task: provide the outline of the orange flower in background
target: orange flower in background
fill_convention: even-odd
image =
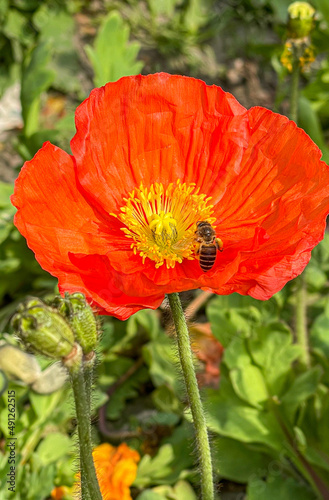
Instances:
[[[189,330],[192,342],[192,349],[196,356],[203,363],[203,369],[197,372],[197,377],[200,387],[206,386],[218,389],[220,378],[220,364],[224,349],[218,340],[213,336],[209,322],[205,323],[192,322],[189,326]]]
[[[66,486],[60,486],[54,488],[51,493],[51,498],[54,500],[62,500],[66,497],[67,497],[71,498],[72,492],[72,488],[70,488]]]
[[[137,464],[140,459],[139,453],[131,449],[124,443],[120,444],[118,448],[113,447],[108,443],[103,443],[94,449],[93,456],[98,480],[103,498],[103,500],[131,500],[130,487],[136,478],[137,470]]]
[[[291,279],[301,273],[310,259],[311,250],[323,238],[326,216],[329,211],[329,168],[320,158],[322,153],[306,134],[287,118],[260,107],[245,110],[230,93],[192,78],[162,74],[125,77],[92,92],[76,111],[76,134],[71,142],[73,157],[47,142],[24,166],[16,182],[12,203],[18,208],[15,223],[42,267],[58,278],[61,292],[82,292],[103,313],[125,319],[141,308],[157,308],[167,293],[199,288],[221,294],[236,292],[267,300]],[[199,221],[207,221],[213,228],[223,251],[217,252],[214,241],[211,251],[215,258],[214,266],[206,272],[201,269],[195,232]]]
[[[108,443],[104,443],[93,449],[93,457],[98,481],[103,500],[131,500],[130,487],[136,478],[137,470],[137,464],[140,459],[139,453],[123,443],[116,448]],[[80,490],[80,474],[77,474],[78,481],[73,488],[69,488],[62,486],[54,488],[51,494],[51,498],[58,500],[62,500],[66,495],[71,494],[74,499]]]

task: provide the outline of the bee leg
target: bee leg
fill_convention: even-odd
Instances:
[[[215,241],[214,242],[217,248],[217,251],[218,249],[221,253],[223,251],[223,247],[224,247],[222,240],[219,238],[215,238]]]
[[[195,254],[198,255],[200,254],[201,244],[199,243],[197,243],[197,245],[195,249]]]

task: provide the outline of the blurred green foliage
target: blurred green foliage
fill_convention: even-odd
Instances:
[[[279,63],[285,31],[288,0],[105,0],[98,2],[83,0],[1,0],[0,5],[0,99],[13,84],[20,84],[21,128],[0,131],[0,149],[18,154],[20,163],[30,159],[47,139],[70,152],[69,139],[74,135],[74,110],[92,88],[131,74],[166,71],[200,77],[240,96],[246,107],[255,104],[250,88],[257,83],[275,111],[287,113],[290,79],[287,71]],[[251,500],[320,499],[329,494],[329,334],[329,241],[327,237],[315,250],[305,274],[308,292],[308,324],[310,336],[311,366],[307,370],[299,363],[300,351],[294,342],[293,309],[296,298],[293,283],[266,303],[235,295],[213,298],[195,320],[210,321],[212,333],[225,346],[219,388],[207,387],[204,392],[213,444],[216,481],[222,484],[225,500],[225,485],[236,483],[236,498]],[[199,477],[193,454],[193,434],[174,348],[166,315],[161,312],[141,311],[124,323],[107,317],[103,321],[103,336],[99,350],[98,381],[95,387],[94,408],[95,421],[94,436],[95,444],[107,440],[115,444],[126,441],[142,455],[132,493],[138,500],[195,500],[198,496]],[[0,429],[3,439],[8,438],[7,389],[16,391],[17,472],[15,493],[8,500],[45,500],[55,485],[72,485],[75,471],[75,438],[71,396],[66,386],[49,395],[38,394],[24,378],[0,372]],[[42,270],[13,224],[14,210],[9,200],[14,184],[0,182],[0,322],[2,342],[21,348],[7,326],[16,306],[26,295],[45,296],[56,292],[56,280]],[[329,10],[327,0],[314,0],[317,16],[312,40],[317,53],[316,62],[302,75],[299,107],[299,123],[320,147],[327,162],[329,158]],[[1,443],[0,466],[0,496],[7,495],[6,479],[8,452]],[[95,414],[106,401],[107,430],[99,425]],[[251,82],[247,67],[251,62],[257,67],[257,76]],[[40,367],[47,370],[46,361],[38,356]],[[205,365],[198,361],[200,373],[206,370]]]
[[[124,76],[128,76],[140,73],[144,64],[140,61],[135,61],[140,48],[139,42],[128,43],[129,37],[129,27],[124,22],[118,12],[112,11],[103,20],[94,42],[94,49],[89,44],[85,48],[86,52],[92,65],[94,72],[94,83],[97,88],[110,81],[115,81]]]

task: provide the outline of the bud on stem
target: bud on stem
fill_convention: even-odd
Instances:
[[[309,36],[314,26],[314,20],[315,10],[309,3],[297,1],[291,4],[288,8],[289,19],[288,22],[288,37],[293,39],[302,38]]]
[[[63,317],[52,308],[47,306],[40,299],[31,299],[24,304],[20,305],[12,321],[13,326],[23,340],[37,352],[51,358],[60,359],[69,355],[74,345],[74,336],[72,330]]]
[[[291,4],[288,8],[289,19],[287,25],[287,39],[285,43],[283,52],[280,59],[283,66],[287,68],[291,73],[296,67],[303,70],[307,69],[311,63],[315,60],[314,49],[310,37],[314,24],[315,9],[311,5],[306,2],[300,2],[298,1]]]
[[[97,323],[94,315],[92,309],[86,301],[85,296],[81,293],[74,293],[70,295],[66,293],[64,298],[62,297],[58,297],[53,301],[52,305],[57,308],[59,312],[63,315],[70,325],[74,333],[75,339],[81,346],[84,354],[87,354],[94,350],[97,344],[98,336]]]

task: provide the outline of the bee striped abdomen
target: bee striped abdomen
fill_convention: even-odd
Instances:
[[[215,262],[217,253],[217,249],[215,245],[215,244],[207,246],[203,245],[202,245],[200,253],[200,256],[199,261],[201,269],[205,272],[209,271],[213,266]]]

